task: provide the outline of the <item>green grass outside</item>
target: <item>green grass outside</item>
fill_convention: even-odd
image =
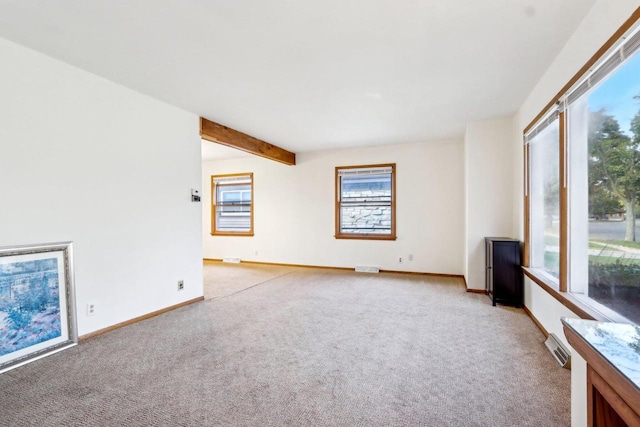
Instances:
[[[640,259],[626,258],[620,257],[596,256],[589,255],[589,261],[600,264],[604,264],[608,265],[610,264],[633,265],[640,265]]]
[[[619,247],[634,249],[640,249],[640,242],[634,242],[615,240],[594,240],[589,242],[589,248],[605,251],[624,253],[627,252]],[[622,257],[615,257],[594,255],[590,255],[589,260],[596,263],[603,264],[611,264],[634,265],[640,265],[640,259],[632,258],[628,258],[623,255]],[[609,246],[614,245],[618,247]]]
[[[590,241],[590,248],[592,243],[594,243],[597,245],[613,245],[626,247],[636,249],[640,249],[640,242],[635,242],[620,240],[592,240],[594,241]]]
[[[640,242],[632,242],[616,240],[589,240],[589,249],[594,249],[602,251],[625,253],[623,249],[612,247],[611,245],[633,249],[640,249]],[[604,255],[589,255],[589,261],[594,263],[606,265],[616,264],[627,265],[640,265],[640,259],[628,258],[624,256],[620,257],[615,257]],[[544,256],[544,269],[549,273],[557,277],[559,274],[559,252],[545,251]],[[559,237],[552,234],[545,234],[544,239],[545,246],[559,247]]]
[[[545,247],[548,246],[559,246],[559,237],[555,235],[545,234],[544,237],[544,241]]]
[[[621,257],[602,256],[594,255],[589,255],[589,261],[600,264],[614,264],[618,263],[624,265],[640,265],[640,259],[627,258]],[[559,269],[559,253],[555,252],[545,252],[544,262],[545,268],[549,273],[557,276]]]
[[[640,266],[640,259],[621,258],[597,256],[589,256],[589,261],[601,265],[633,265]],[[559,277],[559,258],[558,253],[546,252],[544,262],[544,270],[551,275],[555,277]]]
[[[557,278],[559,275],[559,253],[555,252],[546,252],[545,250],[544,257],[544,268],[546,272]]]
[[[621,240],[589,240],[589,245],[588,243],[590,249],[602,249],[608,246],[607,250],[616,251],[622,251],[616,248],[611,248],[610,245],[620,246],[635,249],[640,249],[640,241],[633,242]],[[559,246],[560,244],[558,236],[549,234],[545,234],[544,238],[544,242],[545,246]]]

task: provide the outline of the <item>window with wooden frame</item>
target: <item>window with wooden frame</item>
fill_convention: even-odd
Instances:
[[[529,198],[530,258],[529,266],[537,269],[553,282],[557,282],[559,275],[559,249],[560,201],[559,150],[559,121],[557,111],[553,110],[532,132],[528,134],[525,140],[529,163],[529,183],[528,194]]]
[[[359,239],[396,240],[395,187],[395,164],[381,164],[377,165],[349,166],[336,167],[335,174],[336,195],[335,210],[335,238],[340,239]]]
[[[254,236],[253,219],[254,215],[253,202],[253,173],[243,173],[241,174],[217,175],[211,177],[211,194],[212,206],[211,210],[212,224],[211,235],[238,236]]]
[[[640,17],[640,8],[562,90],[525,130],[525,274],[582,317],[606,320],[640,322],[640,246],[636,234],[640,204],[640,27],[637,22]]]

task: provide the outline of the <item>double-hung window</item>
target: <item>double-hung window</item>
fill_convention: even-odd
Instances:
[[[222,175],[212,176],[212,235],[228,235],[251,236],[254,234],[253,227],[253,173],[245,173],[244,174]]]
[[[395,164],[384,164],[380,165],[336,167],[336,226],[335,237],[339,239],[364,239],[395,240],[396,236],[395,217]]]

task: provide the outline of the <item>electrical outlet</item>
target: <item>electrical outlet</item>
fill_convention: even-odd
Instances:
[[[91,316],[95,315],[96,311],[96,304],[92,302],[88,303],[87,304],[87,316]]]
[[[414,259],[414,258],[413,254],[409,254],[408,259],[411,263]]]
[[[258,250],[255,250],[255,255],[258,256]]]
[[[401,264],[403,264],[404,261],[402,257],[399,257],[398,259],[398,263]]]
[[[184,282],[183,280],[179,280],[178,283],[178,291],[180,291],[184,289]]]

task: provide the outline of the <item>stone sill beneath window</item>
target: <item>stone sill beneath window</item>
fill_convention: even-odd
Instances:
[[[588,304],[583,300],[575,296],[568,292],[560,291],[557,283],[552,281],[543,273],[536,269],[527,267],[523,267],[524,274],[562,304],[578,316],[583,319],[613,322],[629,322],[623,318],[612,315],[610,316],[604,314]]]

